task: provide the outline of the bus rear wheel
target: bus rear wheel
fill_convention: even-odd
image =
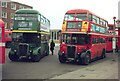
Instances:
[[[87,65],[89,64],[91,60],[90,59],[90,54],[88,53],[86,53],[84,58],[81,59],[82,64]]]

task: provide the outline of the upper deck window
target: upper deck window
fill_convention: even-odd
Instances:
[[[15,14],[15,20],[33,20],[33,21],[38,19],[37,16],[37,14]]]
[[[66,14],[65,16],[65,20],[74,20],[75,14]]]
[[[76,14],[66,14],[65,16],[65,20],[86,20],[87,18],[87,14],[85,13],[80,13]]]
[[[85,13],[79,13],[81,14],[76,14],[76,20],[86,20],[87,18],[87,14]]]
[[[97,24],[100,24],[100,18],[96,17],[97,16],[92,15],[92,21]]]

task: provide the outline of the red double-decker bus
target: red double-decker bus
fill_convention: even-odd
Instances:
[[[5,30],[5,44],[6,48],[10,48],[12,40],[12,31],[10,30]]]
[[[94,14],[88,10],[82,9],[72,9],[74,10],[70,10],[65,13],[64,19],[62,27],[60,45],[60,49],[58,53],[58,57],[60,62],[63,63],[73,60],[74,61],[81,64],[88,64],[93,60],[97,58],[105,58],[106,56],[106,50],[105,35],[107,31],[108,25],[108,21],[104,20],[106,19],[101,18],[98,16]]]
[[[0,18],[0,64],[6,63],[5,62],[5,37],[4,34],[5,36],[4,27],[4,23]]]
[[[108,35],[106,37],[106,51],[108,52],[113,51],[112,42],[112,40],[114,36],[113,37],[114,29],[113,31],[114,24],[108,24],[108,28],[109,26],[108,31]],[[115,29],[115,32],[116,36],[115,34],[116,42],[116,53],[119,49],[120,51],[120,44],[119,46],[120,42],[119,39],[120,41],[120,36],[118,36],[118,29]]]

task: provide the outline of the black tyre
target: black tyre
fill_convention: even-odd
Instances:
[[[8,56],[11,61],[18,61],[19,57],[15,54],[9,54]]]
[[[31,57],[31,61],[34,62],[39,62],[41,58],[40,55],[40,54],[36,55],[32,55]]]
[[[63,55],[59,55],[59,62],[61,63],[65,63],[66,61],[66,57]]]
[[[81,59],[82,64],[87,65],[90,63],[91,59],[90,58],[90,54],[88,53],[86,53],[84,58]]]
[[[102,52],[101,59],[107,58],[106,57],[106,51],[104,49]]]

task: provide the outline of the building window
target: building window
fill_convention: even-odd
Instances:
[[[2,18],[7,18],[7,13],[6,12],[2,12]]]
[[[20,9],[24,9],[24,6],[20,5],[19,8]]]
[[[13,22],[12,24],[11,22],[9,30],[10,29],[14,28],[13,27]]]
[[[14,19],[14,13],[11,13],[11,19]]]
[[[7,7],[7,2],[2,2],[2,7],[8,8]]]
[[[12,3],[11,4],[11,9],[17,10],[16,9],[16,4]]]

